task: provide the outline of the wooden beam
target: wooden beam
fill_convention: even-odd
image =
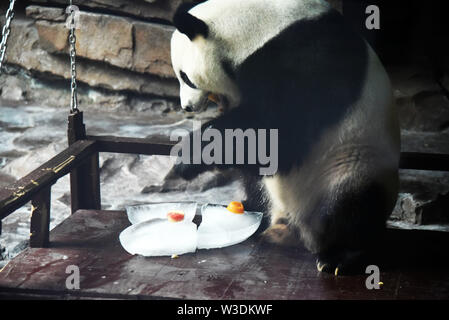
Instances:
[[[157,136],[149,138],[136,138],[109,136],[86,136],[88,140],[96,141],[98,144],[98,148],[99,152],[128,153],[151,155],[169,155],[171,148],[177,143],[170,140],[166,137]],[[428,170],[445,171],[449,171],[449,154],[437,154],[413,152],[401,152],[400,168],[403,169]]]
[[[86,135],[86,131],[85,126],[83,122],[83,112],[79,111],[78,112],[69,114],[68,119],[68,127],[67,132],[68,140],[68,144],[71,145],[77,141],[80,140],[85,140]]]
[[[172,147],[176,142],[171,141],[166,137],[154,137],[145,139],[108,136],[86,136],[86,140],[75,141],[71,146],[11,186],[0,188],[0,219],[2,219],[27,202],[36,194],[41,190],[55,183],[58,179],[81,165],[85,161],[90,161],[90,165],[93,171],[88,170],[90,177],[91,190],[87,194],[93,199],[88,201],[92,204],[86,205],[92,209],[99,208],[99,202],[100,196],[99,187],[95,181],[99,181],[98,156],[94,153],[102,152],[131,153],[149,155],[169,155]],[[449,154],[431,154],[425,153],[403,152],[401,154],[400,169],[428,170],[449,171]]]
[[[88,140],[96,141],[98,144],[98,148],[99,152],[130,153],[152,155],[169,155],[171,149],[177,142],[170,141],[167,137],[160,137],[158,136],[144,139],[140,138],[135,138],[108,136],[86,136]],[[400,167],[402,169],[428,170],[443,171],[449,171],[449,154],[437,154],[413,152],[401,152]]]
[[[160,136],[156,136],[149,138],[131,138],[127,137],[105,136],[87,136],[86,139],[97,142],[99,152],[127,153],[132,154],[155,155],[170,155],[171,148],[177,143],[174,141],[170,141],[168,137]]]
[[[70,177],[71,193],[71,208],[72,214],[81,209],[88,209],[101,210],[100,182],[99,153],[97,152],[89,158],[86,163],[73,170]]]
[[[96,152],[83,164],[72,171],[70,175],[71,197],[71,209],[73,213],[80,209],[101,209],[100,185],[99,164],[99,154]],[[68,118],[68,140],[69,146],[80,140],[84,140],[86,137],[86,130],[83,121],[83,112],[79,111],[78,112],[70,114]]]
[[[52,185],[60,178],[70,172],[92,156],[97,151],[95,141],[80,140],[76,142],[60,153],[29,174],[10,186],[4,187],[0,193],[0,219],[2,219],[31,200],[37,194],[42,190]]]
[[[47,247],[49,243],[50,212],[51,204],[51,188],[49,187],[44,189],[37,194],[32,198],[32,212],[30,230],[30,247],[34,248],[38,248]]]

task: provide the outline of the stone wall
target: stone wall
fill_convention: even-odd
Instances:
[[[110,93],[127,93],[155,96],[176,99],[179,94],[178,84],[171,66],[170,55],[170,38],[174,29],[170,22],[175,10],[185,0],[104,0],[98,1],[78,0],[73,2],[80,8],[79,23],[80,28],[76,30],[78,63],[77,80],[88,88],[103,89]],[[24,8],[18,7],[16,18],[13,22],[6,62],[24,70],[34,78],[48,80],[69,79],[70,75],[68,52],[68,39],[69,30],[66,26],[67,15],[65,11],[68,0],[37,0],[25,2]],[[340,7],[341,0],[332,0],[333,5]]]
[[[180,1],[158,1],[166,4],[162,5],[139,1],[137,6],[132,5],[127,1],[104,1],[100,4],[93,1],[78,1],[80,7],[79,24],[80,28],[76,30],[78,63],[78,81],[93,88],[101,88],[116,92],[131,92],[140,94],[174,98],[178,96],[178,85],[171,67],[169,40],[174,28],[167,23],[155,23],[152,19],[168,19],[174,8]],[[69,31],[66,27],[66,16],[64,8],[55,6],[59,1],[48,4],[45,0],[39,5],[31,4],[25,7],[24,13],[19,12],[13,24],[8,50],[7,63],[17,66],[30,72],[33,77],[48,79],[70,78],[67,40]],[[108,13],[90,12],[89,8],[96,9],[109,9]],[[130,14],[136,14],[134,19]]]

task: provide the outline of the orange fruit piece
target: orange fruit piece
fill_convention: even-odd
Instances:
[[[244,208],[242,203],[237,201],[232,201],[227,207],[228,210],[233,213],[239,214],[243,214],[244,212]]]
[[[167,217],[170,222],[178,222],[183,220],[184,218],[184,213],[180,211],[173,211],[168,213],[167,212]]]

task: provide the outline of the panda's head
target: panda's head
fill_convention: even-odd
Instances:
[[[189,11],[193,5],[180,5],[174,16],[173,22],[177,29],[174,33],[171,40],[171,56],[173,68],[180,83],[180,91],[181,107],[185,110],[191,112],[199,112],[205,110],[210,101],[212,101],[226,108],[232,108],[239,104],[239,92],[232,78],[232,62],[228,61],[225,53],[226,49],[222,42],[216,35],[213,24],[195,16],[193,12]]]
[[[180,93],[182,109],[190,111],[202,111],[207,107],[208,97],[218,102],[227,109],[237,107],[241,100],[248,99],[248,83],[243,84],[244,81],[251,81],[251,77],[258,78],[258,72],[266,76],[265,65],[273,62],[266,61],[256,68],[256,72],[247,77],[243,76],[242,67],[255,52],[262,50],[266,43],[280,34],[283,30],[296,21],[304,19],[313,19],[330,9],[326,1],[321,0],[208,0],[199,4],[191,3],[184,3],[179,7],[174,16],[173,23],[177,29],[172,36],[171,45],[172,64],[180,84]]]

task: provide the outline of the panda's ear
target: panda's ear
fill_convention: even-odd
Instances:
[[[209,29],[206,23],[187,12],[198,3],[182,3],[178,8],[174,15],[173,19],[173,23],[176,28],[182,33],[188,36],[191,41],[197,36],[201,35],[206,39],[209,33]]]

